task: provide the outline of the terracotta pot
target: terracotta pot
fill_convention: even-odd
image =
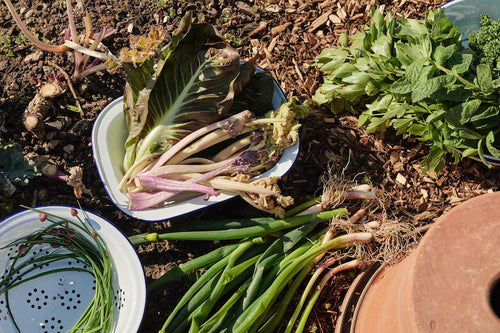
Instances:
[[[335,332],[370,333],[475,332],[500,332],[500,192],[480,196],[462,203],[442,216],[435,225],[431,227],[412,254],[396,265],[382,267],[371,275],[371,279],[364,277],[354,284],[344,303],[345,313]],[[349,318],[345,318],[350,309],[353,315]]]

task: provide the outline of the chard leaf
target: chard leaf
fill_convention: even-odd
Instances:
[[[413,102],[418,102],[422,100],[431,96],[435,92],[439,89],[447,86],[452,84],[456,81],[456,77],[452,75],[442,75],[430,79],[426,81],[424,80],[420,81],[412,92],[411,98]]]
[[[166,150],[184,135],[209,123],[213,123],[228,112],[235,94],[240,92],[243,86],[249,79],[255,69],[247,66],[240,69],[240,60],[238,54],[211,25],[204,23],[192,23],[192,13],[188,12],[183,18],[171,41],[160,53],[160,59],[153,68],[147,61],[135,70],[129,73],[124,95],[126,103],[124,109],[129,134],[125,144],[126,150],[123,169],[127,170],[137,160],[153,152]]]

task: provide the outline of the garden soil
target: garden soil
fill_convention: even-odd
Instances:
[[[231,218],[264,215],[237,198],[201,211],[157,223],[145,223],[126,216],[115,207],[106,194],[94,164],[90,137],[93,124],[100,111],[109,103],[123,94],[125,80],[122,71],[115,73],[101,72],[89,76],[73,86],[83,112],[71,111],[77,102],[69,91],[59,97],[45,119],[47,134],[42,140],[37,138],[23,128],[21,116],[36,91],[34,81],[46,79],[48,74],[62,74],[58,67],[71,74],[74,68],[71,54],[49,54],[30,45],[22,36],[3,3],[0,7],[0,135],[2,139],[19,143],[25,156],[50,162],[65,172],[76,165],[83,169],[82,182],[89,191],[76,200],[73,188],[62,181],[41,176],[33,178],[26,186],[17,186],[14,193],[0,196],[0,220],[21,209],[20,204],[29,206],[60,205],[81,206],[110,220],[127,235],[168,229],[172,225],[198,221],[209,218]],[[151,26],[162,25],[171,33],[186,10],[194,10],[199,20],[214,24],[239,52],[244,60],[259,54],[261,67],[270,71],[289,98],[295,95],[301,102],[310,99],[321,83],[321,73],[312,66],[314,58],[325,48],[336,46],[338,36],[345,31],[352,34],[368,21],[370,9],[381,5],[398,16],[421,18],[427,10],[443,4],[443,0],[404,0],[390,1],[368,0],[279,0],[231,1],[220,0],[179,1],[98,0],[86,2],[96,31],[103,25],[115,28],[117,32],[103,41],[113,54],[129,45],[129,36],[146,34]],[[321,194],[322,186],[321,177],[328,169],[341,173],[343,178],[361,183],[369,180],[382,193],[383,209],[373,210],[367,218],[373,220],[392,219],[418,227],[430,224],[444,212],[468,198],[498,190],[500,179],[498,170],[489,169],[478,162],[467,159],[456,165],[449,162],[441,174],[422,174],[419,162],[428,151],[425,143],[400,139],[389,132],[383,137],[372,135],[357,127],[357,119],[351,115],[336,116],[324,108],[316,107],[311,115],[302,121],[300,136],[300,153],[294,167],[282,178],[281,189],[299,203]],[[66,30],[65,1],[19,0],[15,5],[28,26],[41,40],[56,44],[60,43]],[[139,248],[139,252],[149,281],[156,279],[173,266],[205,253],[218,245],[210,242],[168,242]],[[348,272],[333,279],[312,313],[309,324],[311,331],[332,333],[342,297],[357,272]],[[190,281],[174,284],[150,294],[141,333],[156,332]]]

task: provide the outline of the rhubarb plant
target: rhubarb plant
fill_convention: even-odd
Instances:
[[[271,177],[263,178],[254,178],[274,165],[285,148],[296,144],[300,125],[297,120],[307,114],[307,107],[292,101],[282,104],[277,110],[268,112],[265,117],[255,118],[250,111],[243,111],[226,119],[206,126],[186,136],[161,155],[153,154],[146,156],[125,174],[119,188],[128,194],[130,210],[138,210],[153,207],[172,199],[176,195],[182,192],[199,192],[207,196],[218,195],[221,190],[236,193],[256,208],[281,216],[285,208],[293,203],[293,198],[281,195],[277,184],[278,178]],[[214,147],[219,147],[214,153]]]
[[[104,27],[97,33],[94,32],[90,16],[82,0],[77,0],[77,5],[73,9],[72,0],[66,0],[66,11],[68,19],[68,27],[64,39],[64,43],[57,45],[48,44],[39,40],[27,27],[18,14],[11,0],[3,0],[17,25],[30,42],[42,50],[55,53],[64,53],[70,51],[74,51],[74,58],[75,66],[73,76],[73,81],[79,81],[93,73],[104,70],[110,65],[115,64],[117,59],[109,52],[105,46],[101,43],[103,39],[108,37],[115,33],[115,29]],[[78,34],[76,18],[81,18],[85,30],[83,34]],[[99,63],[101,61],[105,62]]]

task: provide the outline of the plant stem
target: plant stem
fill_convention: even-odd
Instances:
[[[464,78],[458,74],[446,68],[439,64],[434,61],[432,61],[433,65],[438,69],[445,73],[445,74],[455,76],[460,82],[466,86],[477,88],[477,85],[474,84],[468,81]]]
[[[281,230],[288,229],[312,222],[325,221],[329,220],[336,216],[347,214],[347,210],[343,208],[307,215],[290,217],[282,220],[276,219],[271,220],[266,224],[236,229],[228,229],[209,232],[203,231],[193,231],[166,233],[157,235],[156,240],[220,240],[241,239],[249,237],[256,237],[274,233]],[[146,239],[147,235],[144,235],[144,240],[141,244],[152,242]],[[139,244],[140,240],[136,240],[135,243]]]
[[[42,42],[35,37],[29,30],[25,24],[21,19],[17,13],[15,8],[10,0],[4,0],[4,1],[8,8],[14,20],[18,26],[28,39],[37,47],[45,51],[57,53],[63,53],[67,51],[72,50],[65,45],[60,45],[56,46],[52,45]]]
[[[336,274],[342,271],[354,268],[359,266],[360,262],[359,260],[352,260],[352,261],[339,265],[332,269],[324,276],[319,285],[315,290],[302,314],[297,327],[294,333],[302,333],[303,331],[310,313],[320,294],[327,282]]]

